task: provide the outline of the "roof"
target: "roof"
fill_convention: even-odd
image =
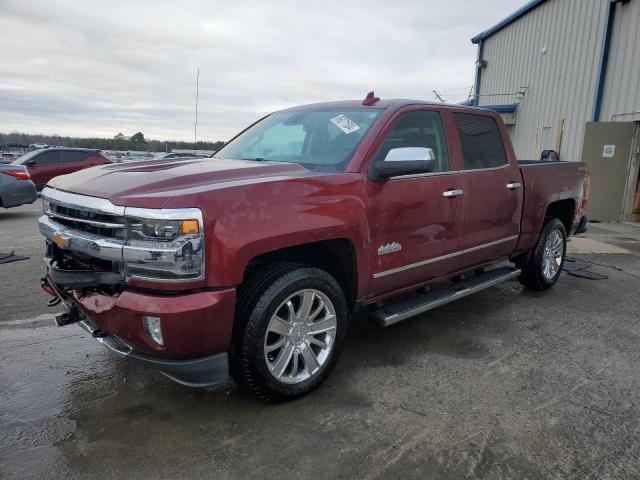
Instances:
[[[403,99],[382,99],[371,106],[363,106],[361,100],[336,101],[310,104],[293,107],[277,111],[280,112],[289,112],[311,110],[364,110],[368,109],[375,110],[390,110],[394,111],[403,107],[413,105],[419,105],[434,106],[443,109],[467,110],[471,112],[485,111],[490,110],[500,113],[512,113],[516,110],[516,105],[486,105],[478,106],[470,105],[466,102],[455,104],[419,100]]]
[[[57,147],[49,147],[41,150],[62,151],[74,151],[93,152],[100,152],[100,149],[91,148],[71,147],[55,146]]]
[[[417,100],[399,99],[382,99],[370,106],[363,106],[363,100],[355,100],[337,101],[317,103],[302,105],[284,109],[284,111],[303,110],[320,110],[343,109],[387,109],[391,107],[396,107],[400,105],[411,104],[437,104],[434,102],[430,102]]]
[[[508,26],[523,16],[548,0],[532,0],[492,27],[475,36],[471,39],[472,43],[477,44],[482,41]]]

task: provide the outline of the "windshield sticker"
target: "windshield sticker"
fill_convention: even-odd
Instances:
[[[330,119],[331,122],[339,128],[346,134],[349,134],[360,129],[358,125],[346,116],[342,114]]]

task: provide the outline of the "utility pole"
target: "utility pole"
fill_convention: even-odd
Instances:
[[[198,107],[199,85],[199,66],[197,70],[196,87],[196,92],[195,113],[194,134],[194,154],[196,153],[197,143],[197,131],[198,111]]]

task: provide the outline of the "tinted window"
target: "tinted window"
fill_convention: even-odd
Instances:
[[[453,113],[461,144],[465,169],[478,169],[498,167],[506,164],[507,162],[502,139],[497,123],[492,117],[471,114]]]
[[[64,154],[66,163],[67,162],[80,162],[85,160],[91,156],[92,155],[88,152],[78,151],[65,151]]]
[[[448,153],[441,121],[438,113],[433,111],[414,111],[401,116],[386,136],[380,148],[376,154],[375,161],[383,161],[390,150],[395,148],[418,147],[431,148],[435,155],[435,163],[434,172],[448,171],[449,167]]]
[[[60,163],[60,151],[45,151],[33,158],[36,165],[48,165],[53,164]]]

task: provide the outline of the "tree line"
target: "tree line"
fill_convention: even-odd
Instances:
[[[6,134],[0,132],[0,145],[5,145],[9,143],[18,143],[26,145],[37,144],[46,144],[50,146],[57,146],[87,148],[106,150],[163,152],[175,150],[189,150],[194,148],[194,142],[175,141],[147,140],[141,131],[129,136],[119,133],[112,138],[101,138],[97,137],[87,138],[53,135],[30,134],[14,132]],[[217,151],[226,143],[222,141],[198,141],[195,145],[195,149]]]

